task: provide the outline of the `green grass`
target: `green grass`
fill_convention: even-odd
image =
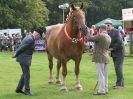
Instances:
[[[74,62],[69,60],[68,65],[68,74],[66,80],[67,80],[67,84],[69,91],[65,93],[63,93],[59,91],[60,85],[55,84],[51,86],[48,85],[49,72],[47,56],[45,52],[36,52],[33,54],[33,58],[31,68],[31,90],[34,96],[29,97],[21,94],[17,94],[15,93],[15,89],[21,74],[21,70],[19,64],[15,61],[16,60],[11,58],[12,54],[11,52],[0,52],[0,99],[133,99],[133,57],[125,57],[124,66],[125,88],[116,90],[112,88],[115,82],[115,78],[116,78],[113,65],[111,58],[110,57],[109,72],[109,94],[108,94],[104,96],[93,96],[93,89],[96,83],[96,76],[95,63],[91,63],[91,57],[90,53],[83,54],[83,56],[80,67],[80,80],[83,87],[83,91],[79,92],[74,90],[75,81],[74,66]],[[53,72],[55,78],[56,70],[56,60],[54,60],[54,65]]]

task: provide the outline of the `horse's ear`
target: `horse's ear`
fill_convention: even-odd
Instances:
[[[81,9],[83,9],[83,1],[80,8]]]
[[[71,6],[72,10],[75,10],[75,6],[72,4]]]

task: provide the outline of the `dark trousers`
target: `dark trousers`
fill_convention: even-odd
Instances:
[[[113,60],[116,74],[117,79],[116,82],[116,86],[124,86],[124,82],[123,73],[123,66],[124,54],[123,56],[113,57]]]
[[[31,90],[30,89],[30,84],[29,86],[30,82],[30,65],[26,65],[21,63],[20,64],[22,70],[22,74],[17,87],[17,90],[22,90],[25,85],[25,91]]]

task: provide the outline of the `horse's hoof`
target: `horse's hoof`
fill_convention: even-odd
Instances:
[[[78,91],[82,91],[83,89],[83,87],[79,84],[80,85],[76,85],[75,89]]]
[[[48,81],[48,85],[51,85],[55,83],[52,81]]]
[[[61,84],[62,83],[61,80],[56,80],[56,84]]]
[[[68,90],[66,86],[62,86],[60,89],[61,92],[68,92]]]

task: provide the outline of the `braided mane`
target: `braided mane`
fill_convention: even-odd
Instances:
[[[73,10],[70,8],[69,12],[65,21],[65,23],[68,21],[73,13]],[[76,7],[75,6],[76,10],[80,10],[80,7]]]

